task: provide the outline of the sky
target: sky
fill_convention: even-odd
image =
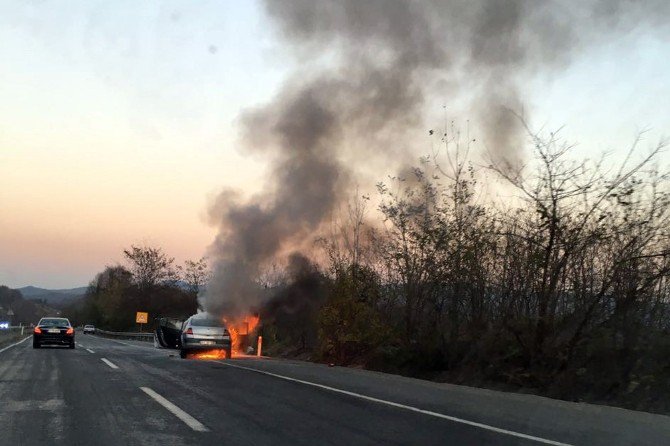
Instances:
[[[252,1],[71,1],[65,2],[0,0],[0,239],[0,284],[16,287],[31,285],[57,289],[86,285],[106,265],[122,262],[122,250],[134,243],[160,246],[179,261],[203,256],[217,231],[206,223],[207,204],[222,188],[232,187],[250,194],[261,188],[266,166],[262,159],[246,156],[239,146],[237,119],[242,111],[269,101],[298,63],[287,54],[260,5]],[[527,86],[524,107],[531,111],[533,127],[562,130],[584,156],[594,157],[606,150],[620,156],[640,129],[650,129],[643,144],[649,146],[670,133],[670,43],[642,29],[580,53],[566,70],[540,75]]]

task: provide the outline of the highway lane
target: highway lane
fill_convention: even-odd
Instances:
[[[129,385],[123,375],[116,374],[97,357],[82,349],[48,348],[33,350],[29,340],[2,353],[0,366],[0,444],[15,445],[82,445],[86,444],[107,445],[136,444],[159,445],[182,445],[191,433],[187,426],[174,422],[174,417],[166,412],[158,411],[152,402]]]
[[[172,352],[129,341],[122,342],[77,334],[78,347],[74,350],[45,348],[33,351],[28,341],[0,353],[0,444],[200,445],[211,444],[261,445],[266,444],[481,444],[528,445],[549,444],[553,441],[569,444],[668,444],[670,440],[670,418],[661,416],[588,405],[559,402],[542,398],[432,383],[370,372],[291,361],[243,359],[230,361],[205,361],[181,360]],[[433,413],[456,417],[458,422],[410,409],[424,409]],[[512,434],[491,430],[486,426],[510,430]],[[462,421],[484,423],[484,427],[472,426]],[[512,433],[538,437],[531,440]]]
[[[469,444],[531,444],[512,439],[500,439],[500,435],[471,427],[455,426],[445,421],[374,404],[235,368],[231,368],[220,362],[182,360],[166,351],[124,345],[100,338],[82,338],[80,342],[110,360],[122,370],[133,387],[148,387],[165,397],[206,426],[211,432],[189,436],[201,439],[205,445],[212,439],[223,440],[225,444],[406,444]],[[233,363],[244,363],[240,360]]]

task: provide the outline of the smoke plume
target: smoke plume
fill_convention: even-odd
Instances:
[[[509,110],[519,113],[531,102],[523,88],[535,75],[565,68],[578,52],[641,26],[663,25],[670,3],[663,0],[636,1],[618,0],[569,1],[513,0],[291,0],[279,2],[265,1],[267,15],[298,65],[277,96],[266,105],[241,114],[242,147],[271,161],[270,178],[261,194],[245,199],[233,190],[223,190],[210,209],[210,219],[220,230],[209,252],[214,260],[214,277],[201,301],[207,311],[234,315],[260,303],[265,298],[256,281],[262,267],[274,261],[281,261],[313,240],[338,205],[348,198],[359,172],[372,164],[396,169],[413,162],[417,154],[412,149],[418,132],[423,132],[428,99],[466,101],[468,112],[489,152],[502,161],[515,163],[522,159],[523,132],[520,123]]]

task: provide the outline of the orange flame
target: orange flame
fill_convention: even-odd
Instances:
[[[210,350],[206,350],[190,353],[187,356],[188,359],[209,360],[213,360],[226,359],[226,354],[225,350],[215,349]]]
[[[232,358],[246,355],[245,349],[250,346],[251,339],[259,323],[259,316],[252,314],[233,319],[222,318],[231,337],[232,347]],[[216,349],[212,349],[189,353],[187,359],[208,360],[214,360],[227,359],[225,350]]]
[[[249,345],[243,345],[245,341],[249,343],[249,339],[253,334],[259,323],[259,316],[251,314],[234,319],[229,319],[224,317],[224,321],[231,336],[232,346],[232,356],[242,356],[247,353],[243,350]]]

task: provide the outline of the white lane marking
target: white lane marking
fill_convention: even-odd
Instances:
[[[118,366],[117,366],[113,363],[105,358],[102,358],[100,359],[110,367],[113,369],[118,369]]]
[[[28,339],[32,337],[30,336],[28,336],[23,339],[15,343],[0,349],[0,353],[1,353],[11,348],[24,342]]]
[[[85,349],[90,353],[94,354],[95,352],[92,350],[88,348]]]
[[[235,365],[222,361],[216,361],[227,366],[250,371],[289,381],[298,383],[358,398],[373,402],[427,415],[491,431],[554,446],[573,446],[569,444],[538,437],[485,424],[447,415],[419,408],[377,398],[320,384],[298,379],[253,368]]]
[[[185,423],[192,429],[199,432],[206,432],[210,430],[193,417],[150,388],[146,387],[140,387],[140,389]]]

